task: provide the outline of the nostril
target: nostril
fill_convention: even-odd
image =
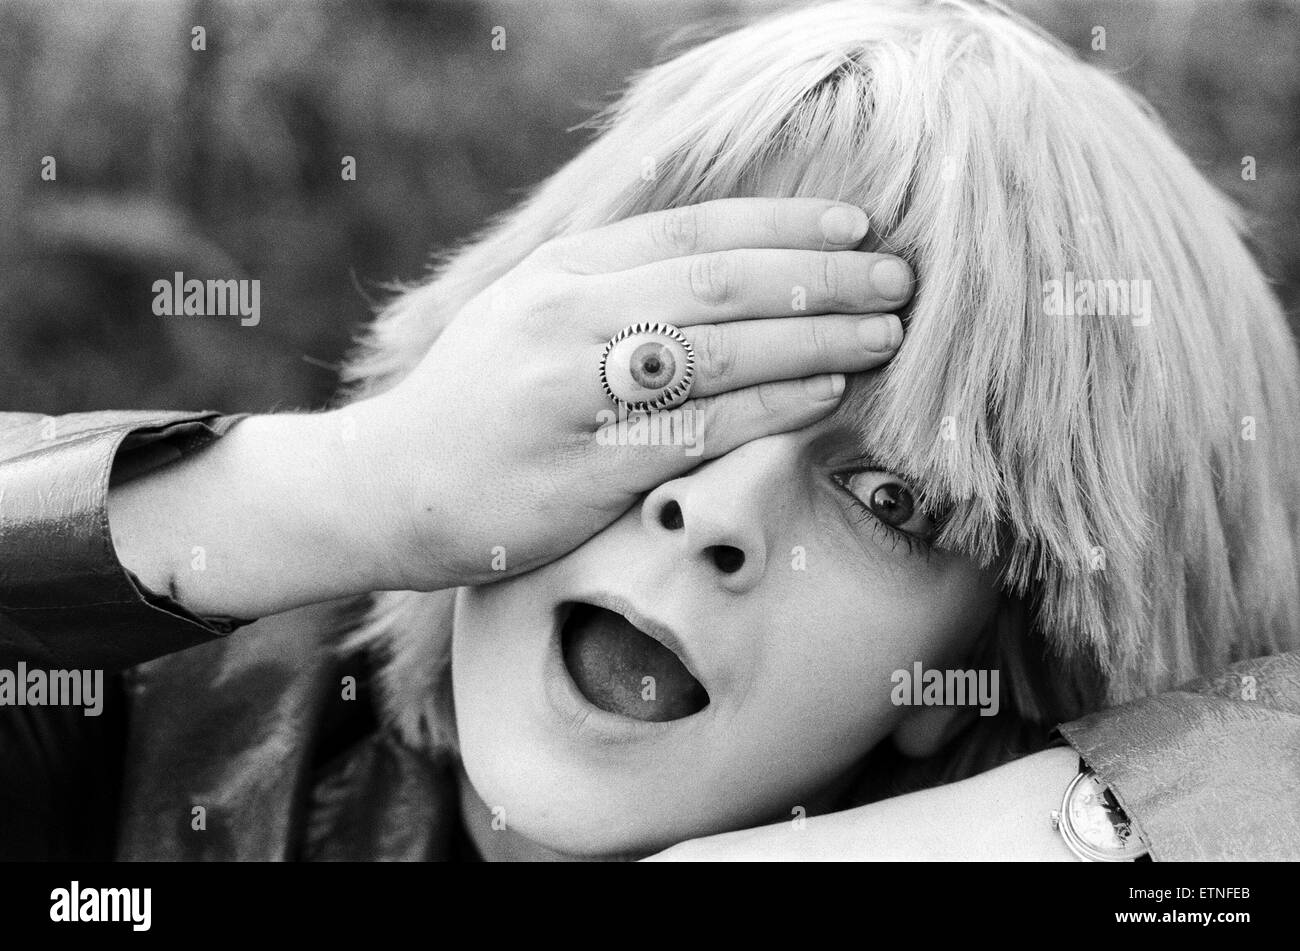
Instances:
[[[732,546],[721,545],[708,548],[709,553],[718,569],[726,574],[732,574],[738,571],[743,567],[745,560],[745,555],[743,551]]]
[[[684,520],[680,506],[676,501],[668,501],[659,512],[659,519],[660,523],[665,529],[672,530],[678,530],[682,528],[684,524]]]

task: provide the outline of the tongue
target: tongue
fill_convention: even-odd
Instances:
[[[687,716],[707,706],[708,696],[703,687],[687,670],[675,653],[638,629],[620,614],[590,605],[576,603],[564,628],[562,645],[566,665],[578,688],[592,704],[604,710],[644,721],[669,721]]]

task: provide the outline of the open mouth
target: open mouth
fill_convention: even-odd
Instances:
[[[562,606],[565,614],[560,633],[563,658],[569,674],[584,697],[599,709],[638,720],[659,722],[681,719],[701,710],[709,704],[709,694],[672,649],[640,629],[621,613],[584,602],[571,602]]]

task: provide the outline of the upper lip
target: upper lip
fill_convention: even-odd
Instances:
[[[621,614],[639,630],[676,654],[689,673],[703,686],[707,687],[705,680],[700,676],[699,669],[685,643],[667,624],[645,615],[628,600],[620,596],[600,592],[583,594],[571,600],[589,604]]]

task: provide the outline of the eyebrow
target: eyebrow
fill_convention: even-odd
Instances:
[[[852,434],[851,443],[856,459],[863,467],[896,475],[911,487],[918,501],[930,515],[942,524],[958,507],[959,501],[943,495],[937,495],[932,489],[933,476],[927,476],[902,460],[893,463],[889,457],[902,454],[883,451],[878,435],[873,436],[872,430],[890,430],[890,426],[867,420],[867,410],[873,395],[883,384],[883,375],[879,369],[849,375],[845,395],[840,404],[828,418],[831,426],[843,432]]]
[[[880,386],[880,375],[878,370],[848,375],[846,391],[840,403],[828,418],[828,422],[835,427],[855,434],[855,444],[859,455],[883,465],[885,461],[879,452],[877,442],[871,438],[870,431],[873,427],[866,414],[873,394]],[[896,471],[891,467],[885,466],[885,471]]]

